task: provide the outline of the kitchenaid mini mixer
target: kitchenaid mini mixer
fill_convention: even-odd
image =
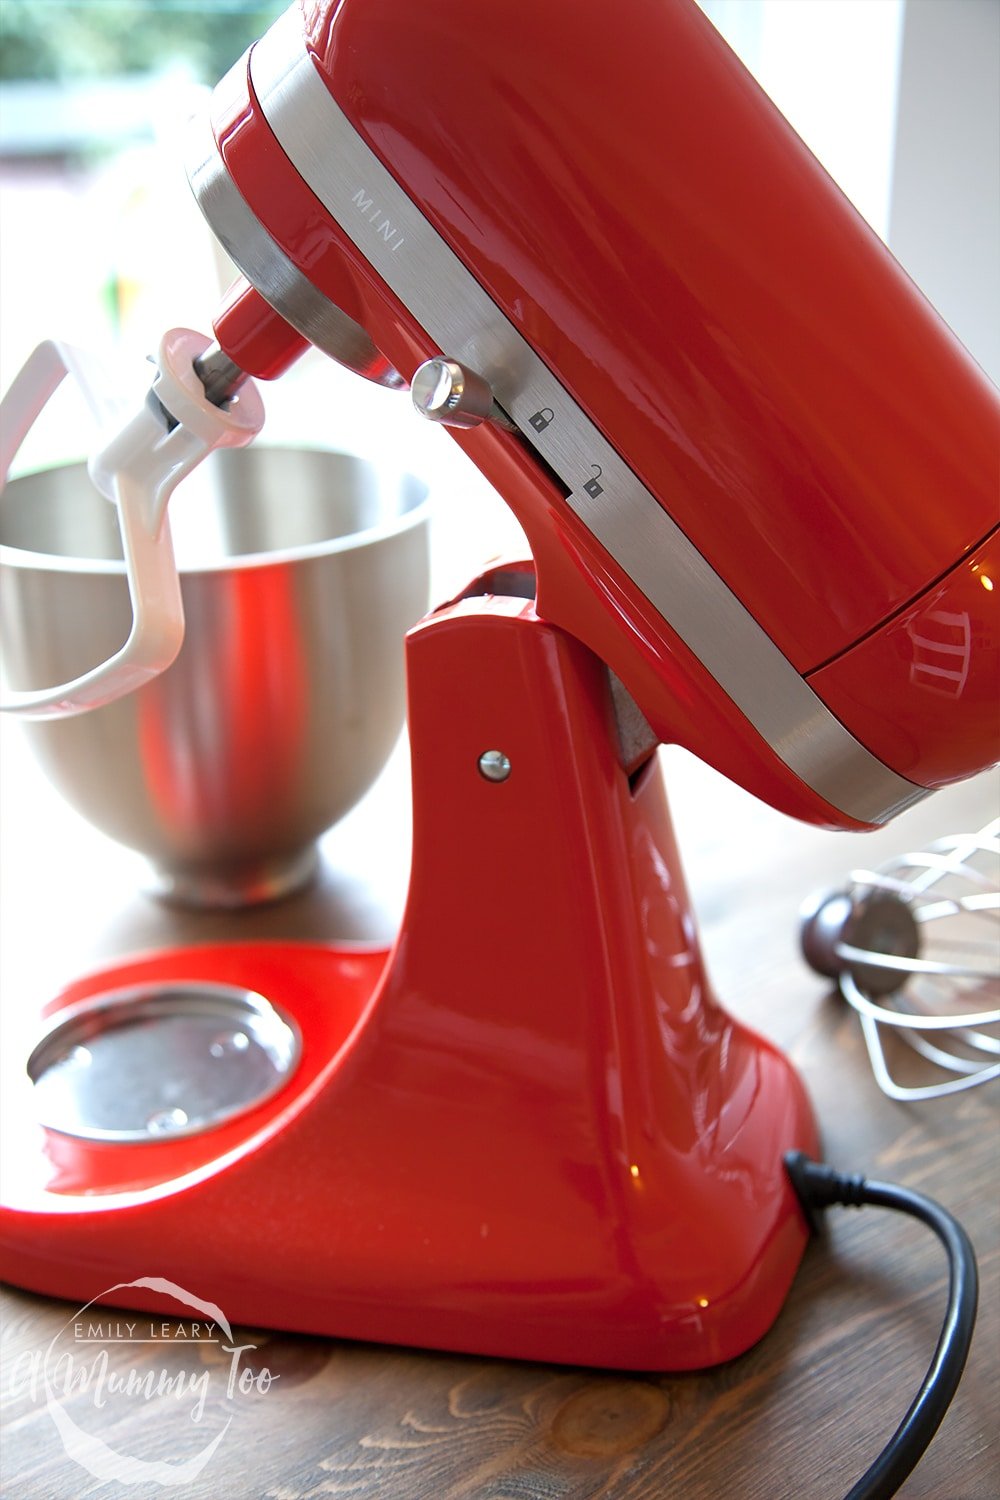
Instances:
[[[147,956],[81,980],[56,1000],[49,1019],[98,1036],[107,997],[260,997],[264,1049],[290,1034],[282,1076],[228,1115],[178,1099],[175,1121],[111,1136],[44,1129],[6,1170],[0,1230],[6,1276],[36,1290],[77,1298],[150,1267],[213,1298],[236,1321],[494,1354],[640,1369],[696,1368],[741,1353],[771,1325],[808,1235],[782,1157],[818,1149],[811,1109],[790,1063],[719,1008],[705,978],[661,789],[655,746],[679,741],[784,812],[833,827],[870,825],[994,758],[996,531],[997,395],[688,0],[636,0],[614,22],[597,5],[515,4],[470,20],[451,0],[429,12],[388,0],[295,5],[221,84],[193,137],[190,180],[207,220],[244,275],[207,338],[177,332],[164,340],[150,404],[98,460],[100,481],[135,525],[138,672],[166,666],[178,637],[163,512],[170,484],[213,442],[250,440],[261,416],[251,377],[274,378],[311,343],[371,379],[411,388],[419,411],[446,424],[521,519],[534,559],[495,564],[407,639],[415,846],[408,906],[392,953],[302,945],[219,945]],[[961,673],[942,680],[916,654],[936,639],[950,657],[957,622],[964,623]],[[78,711],[72,688],[21,701],[28,712]],[[160,580],[149,612],[141,551],[154,551]]]

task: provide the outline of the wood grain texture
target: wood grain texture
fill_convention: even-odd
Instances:
[[[638,1500],[671,1495],[688,1500],[839,1500],[880,1449],[916,1390],[937,1339],[944,1303],[947,1271],[938,1243],[923,1227],[883,1211],[835,1211],[810,1249],[777,1324],[753,1350],[728,1365],[698,1375],[650,1376],[539,1366],[244,1330],[240,1341],[258,1345],[247,1360],[278,1375],[269,1391],[240,1402],[230,1430],[202,1476],[176,1491],[186,1500]],[[885,1099],[874,1084],[857,1021],[797,957],[797,905],[815,886],[835,886],[855,864],[869,864],[948,832],[978,828],[995,812],[998,785],[992,776],[942,794],[875,835],[833,835],[789,823],[683,757],[668,758],[676,819],[711,972],[728,1006],[792,1053],[816,1103],[828,1159],[841,1167],[908,1184],[941,1199],[962,1219],[978,1249],[982,1282],[980,1318],[969,1367],[936,1440],[901,1493],[910,1500],[994,1500],[1000,1493],[997,1433],[1000,1410],[1000,1219],[996,1189],[998,1090],[987,1087],[949,1100],[904,1106]],[[31,1029],[33,1003],[101,954],[222,933],[355,936],[391,929],[407,843],[399,793],[384,784],[374,800],[325,843],[325,878],[309,898],[236,919],[182,917],[145,904],[134,893],[134,864],[56,805],[43,810],[65,856],[49,862],[40,890],[37,848],[27,852],[7,826],[2,916],[5,1062]],[[75,1309],[7,1288],[2,1295],[3,1494],[21,1500],[152,1500],[163,1488],[100,1483],[66,1456],[43,1402],[15,1390],[17,1363],[51,1340]],[[152,1457],[177,1458],[177,1415],[150,1408],[126,1421],[109,1407],[107,1439]],[[21,763],[14,784],[17,797],[47,795]],[[207,1368],[222,1356],[208,1346],[196,1352]],[[388,909],[378,900],[380,878],[390,875]]]

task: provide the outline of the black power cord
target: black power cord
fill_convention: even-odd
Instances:
[[[937,1429],[955,1393],[966,1362],[975,1323],[978,1297],[978,1274],[974,1249],[963,1226],[935,1200],[903,1187],[843,1174],[796,1151],[785,1155],[786,1170],[808,1220],[815,1229],[815,1211],[835,1205],[857,1207],[872,1205],[888,1208],[916,1217],[929,1226],[943,1243],[949,1262],[949,1290],[946,1314],[934,1355],[918,1392],[894,1434],[862,1478],[850,1490],[845,1500],[890,1500],[919,1461]]]

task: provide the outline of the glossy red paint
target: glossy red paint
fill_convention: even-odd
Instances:
[[[307,341],[293,329],[266,302],[256,289],[243,279],[238,279],[230,288],[213,321],[213,330],[222,349],[247,374],[260,379],[274,379],[281,375],[309,346]]]
[[[661,742],[682,744],[763,799],[806,821],[848,827],[852,822],[788,771],[653,606],[640,594],[564,502],[564,497],[521,439],[490,423],[472,432],[450,432],[507,501],[525,529],[538,572],[538,611],[591,647],[631,689]],[[321,291],[372,334],[389,363],[408,376],[419,363],[439,351],[288,164],[264,119],[245,71],[232,74],[214,100],[213,129],[226,166],[259,221]],[[216,334],[238,364],[237,353],[226,344],[226,327],[218,322]],[[275,315],[268,308],[261,321],[265,332]]]
[[[506,11],[472,28],[391,0],[304,5],[309,44],[340,107],[529,341],[543,355],[793,662],[812,674],[811,683],[868,749],[904,776],[922,764],[883,709],[902,701],[919,734],[920,705],[896,656],[854,652],[857,642],[906,609],[995,524],[1000,421],[995,391],[688,0],[629,6],[614,30],[612,101],[595,113],[584,97],[606,44],[604,8],[574,6],[571,45],[590,59],[577,78],[567,69],[562,8],[534,5],[522,31]],[[539,565],[539,611],[592,647],[628,685],[661,740],[681,742],[742,785],[793,816],[840,827],[857,825],[799,781],[777,758],[634,585],[579,522],[521,439],[489,425],[454,436],[518,514]],[[245,72],[234,72],[214,103],[215,133],[228,170],[258,219],[309,279],[369,332],[389,362],[405,375],[438,350],[293,170],[264,120]],[[996,755],[996,737],[975,714],[957,729],[954,765],[944,744],[928,760],[930,785],[988,764]],[[838,657],[868,671],[845,683]],[[588,145],[586,195],[580,172],[580,141]]]
[[[538,611],[544,618],[554,621],[590,647],[618,675],[641,706],[658,740],[682,745],[763,800],[804,821],[843,828],[859,826],[791,773],[725,694],[699,660],[643,595],[633,588],[589,530],[564,506],[561,493],[544,474],[523,444],[496,430],[484,436],[480,430],[452,434],[507,500],[524,525],[538,572]]]
[[[334,99],[383,163],[791,661],[803,672],[815,669],[877,627],[984,537],[996,521],[1000,419],[996,391],[752,79],[693,0],[632,0],[612,14],[601,0],[575,0],[572,5],[521,0],[482,10],[471,26],[464,0],[415,7],[407,0],[306,1],[304,13],[312,53]]]
[[[414,764],[414,863],[408,908],[392,955],[296,945],[211,946],[147,957],[77,983],[58,1007],[125,982],[209,978],[256,988],[298,1022],[305,1054],[297,1076],[267,1106],[202,1137],[145,1147],[83,1147],[54,1137],[31,1153],[20,1130],[0,1216],[3,1274],[27,1287],[82,1301],[138,1272],[168,1276],[239,1322],[516,1357],[637,1369],[692,1369],[734,1356],[761,1337],[778,1312],[807,1237],[780,1161],[788,1148],[818,1149],[809,1103],[789,1062],[720,1008],[706,979],[655,759],[631,781],[620,766],[605,669],[577,640],[538,620],[530,601],[489,596],[459,599],[414,629],[408,643]],[[504,749],[513,767],[506,782],[489,783],[477,768],[485,749]]]
[[[1000,682],[1000,531],[887,625],[813,677],[811,683],[837,715],[864,741],[884,747],[886,756],[905,776],[927,786],[940,786],[967,777],[981,768],[984,746],[1000,752],[1000,712],[997,705]]]
[[[248,68],[232,70],[212,98],[212,126],[218,149],[231,178],[263,227],[311,282],[338,307],[371,335],[394,368],[409,377],[417,365],[436,351],[430,339],[398,301],[290,165],[263,116],[251,85]],[[215,330],[222,347],[239,363],[235,340],[244,338],[252,345],[254,329],[238,324],[231,329],[225,319],[216,321]],[[267,339],[273,320],[283,321],[261,299],[260,318]]]

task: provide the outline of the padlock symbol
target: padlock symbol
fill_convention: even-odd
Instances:
[[[602,472],[601,466],[595,464],[590,465],[595,472],[595,477],[583,485],[585,493],[591,498],[596,500],[603,492],[603,486],[598,482]]]
[[[531,425],[536,432],[542,432],[550,423],[554,418],[554,412],[548,408],[543,408],[532,415],[529,420]]]

